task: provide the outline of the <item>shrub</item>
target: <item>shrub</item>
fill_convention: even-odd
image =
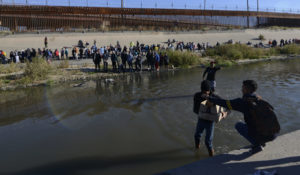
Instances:
[[[48,75],[52,68],[46,60],[39,58],[33,58],[32,62],[27,61],[26,63],[25,72],[26,81],[28,77],[30,79],[28,80],[34,81],[38,80],[42,80],[46,79]]]
[[[287,45],[281,48],[280,49],[280,54],[300,54],[300,47],[297,45],[293,44],[291,45]]]
[[[231,66],[235,64],[235,62],[230,60],[226,60],[221,58],[217,59],[216,60],[216,61],[218,65],[218,66],[227,67]]]
[[[195,53],[188,51],[183,52],[179,51],[167,51],[167,52],[169,59],[170,64],[172,64],[176,67],[182,67],[191,66],[196,64],[199,63],[200,57],[200,56]]]
[[[281,54],[280,53],[280,49],[278,48],[271,48],[267,51],[266,55],[269,56],[273,56]]]
[[[218,56],[223,57],[221,58],[231,60],[244,59],[255,59],[260,58],[268,53],[264,49],[258,48],[253,48],[248,46],[244,44],[226,44],[224,45],[218,46],[214,48],[207,49],[205,55],[210,56],[214,56],[212,57]]]
[[[258,38],[260,40],[265,40],[265,39],[264,35],[260,34]]]

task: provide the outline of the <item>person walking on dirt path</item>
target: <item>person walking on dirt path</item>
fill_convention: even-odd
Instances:
[[[48,48],[48,42],[47,35],[44,39],[44,42],[45,48]]]

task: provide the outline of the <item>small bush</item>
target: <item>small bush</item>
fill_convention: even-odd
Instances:
[[[258,38],[260,40],[265,40],[265,39],[264,35],[260,34]]]
[[[30,79],[31,81],[42,80],[46,79],[48,75],[52,68],[46,60],[39,58],[33,58],[32,62],[26,62],[25,73],[25,77]]]
[[[216,61],[218,65],[218,66],[227,67],[231,66],[237,63],[234,62],[234,61],[222,59],[223,58],[218,58],[220,59],[216,59]]]
[[[170,64],[174,65],[176,67],[185,67],[195,65],[200,62],[200,56],[192,52],[188,51],[183,52],[179,51],[167,51],[167,52],[169,59]]]

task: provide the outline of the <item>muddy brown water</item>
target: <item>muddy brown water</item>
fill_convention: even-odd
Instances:
[[[196,115],[192,113],[193,94],[199,90],[203,69],[195,67],[195,69],[175,71],[165,71],[157,73],[138,73],[126,76],[121,76],[112,83],[107,83],[103,80],[83,82],[83,86],[77,87],[68,84],[52,87],[41,87],[15,91],[7,97],[1,93],[1,98],[9,98],[0,104],[0,173],[15,174],[128,174],[153,174],[198,160],[206,158],[208,153],[203,144],[199,153],[195,154],[193,150],[193,135],[197,119]],[[300,59],[276,61],[238,66],[223,69],[217,73],[217,93],[224,98],[233,98],[241,96],[241,84],[243,79],[253,79],[257,81],[259,86],[258,93],[274,106],[282,127],[282,134],[299,129],[300,123]],[[242,120],[242,115],[234,111],[227,119],[216,125],[214,141],[214,146],[218,154],[223,153],[249,145],[234,129],[234,125],[237,121]]]

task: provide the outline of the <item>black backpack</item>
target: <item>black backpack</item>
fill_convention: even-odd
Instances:
[[[267,137],[273,136],[279,133],[280,131],[280,125],[279,123],[273,107],[267,102],[261,99],[255,98],[249,98],[245,99],[247,103],[249,108],[250,116],[255,126],[256,133],[261,136],[264,137],[269,138]]]

